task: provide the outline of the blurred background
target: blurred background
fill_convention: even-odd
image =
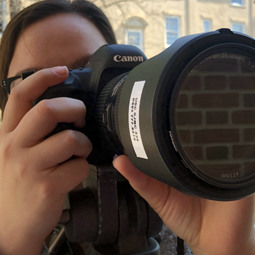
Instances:
[[[247,34],[253,37],[255,36],[255,5],[254,0],[90,0],[103,10],[109,19],[115,31],[118,43],[135,45],[141,49],[149,58],[161,52],[172,44],[178,38],[186,35],[206,32],[216,30],[220,28],[229,28],[232,30]],[[37,0],[0,0],[0,40],[3,31],[11,18],[20,10],[36,1]],[[162,255],[176,255],[177,238],[169,229],[164,226],[162,233],[161,252]],[[190,250],[186,247],[185,255],[192,254]]]
[[[169,46],[179,37],[190,34],[206,32],[224,27],[247,34],[254,37],[255,33],[254,28],[255,17],[254,4],[254,0],[90,0],[102,9],[111,21],[119,43],[130,44],[138,46],[149,58],[159,53]],[[0,0],[0,35],[6,25],[12,16],[18,11],[28,5],[32,4],[36,0]]]

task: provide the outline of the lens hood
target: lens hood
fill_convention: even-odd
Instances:
[[[255,93],[255,42],[253,38],[227,29],[221,29],[213,32],[182,37],[160,54],[147,60],[130,71],[124,83],[119,97],[117,129],[126,153],[137,168],[147,174],[185,193],[215,200],[234,200],[247,196],[255,191],[255,148],[254,144],[255,130],[255,106],[253,102]]]

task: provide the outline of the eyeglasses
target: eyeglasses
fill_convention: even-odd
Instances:
[[[19,75],[12,77],[2,80],[2,84],[1,86],[6,90],[8,94],[10,94],[11,88],[15,87],[14,86],[14,82],[19,79],[23,80],[35,72],[33,71],[26,71],[28,72],[23,72]]]

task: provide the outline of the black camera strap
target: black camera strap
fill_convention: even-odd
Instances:
[[[48,246],[44,243],[42,251],[40,255],[76,255],[73,250],[70,244],[65,235],[64,229],[65,228],[61,226],[54,229],[53,233],[52,233],[50,242]],[[176,247],[177,255],[185,255],[184,242],[181,238],[177,237],[177,243]],[[82,255],[90,255],[85,253]],[[160,254],[163,255],[165,254]]]
[[[177,237],[177,255],[184,255],[184,242],[181,238]]]

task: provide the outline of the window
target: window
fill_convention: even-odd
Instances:
[[[137,47],[141,49],[142,51],[143,49],[143,31],[140,29],[127,29],[127,44],[136,46]]]
[[[209,19],[204,19],[203,22],[203,31],[206,32],[212,31],[212,21]]]
[[[245,24],[244,23],[234,22],[232,24],[232,30],[236,32],[246,33],[245,32]]]
[[[166,33],[165,38],[165,46],[167,47],[171,45],[180,35],[180,18],[176,16],[167,16],[165,19],[165,29]]]
[[[129,19],[128,19],[125,26],[126,28],[126,44],[133,45],[139,48],[143,51],[144,49],[144,29],[147,24],[147,23],[140,18],[138,17],[133,17]]]
[[[231,4],[235,6],[244,6],[244,0],[231,0]]]

